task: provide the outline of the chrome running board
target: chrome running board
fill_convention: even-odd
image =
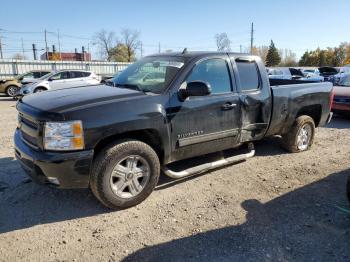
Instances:
[[[254,156],[255,155],[255,151],[253,143],[249,143],[248,148],[249,152],[244,154],[242,154],[219,160],[209,163],[207,163],[186,169],[185,170],[176,172],[169,169],[165,166],[163,168],[163,172],[169,177],[177,179],[197,174],[205,172],[210,170],[216,168],[227,165],[245,160]]]

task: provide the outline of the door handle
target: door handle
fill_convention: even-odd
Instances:
[[[222,110],[230,110],[236,107],[238,105],[233,103],[228,102],[226,103],[221,106]]]

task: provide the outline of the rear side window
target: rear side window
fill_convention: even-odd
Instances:
[[[236,60],[236,63],[240,80],[241,87],[241,91],[244,91],[255,90],[259,89],[259,74],[257,66],[255,62]]]
[[[231,82],[227,64],[225,60],[218,58],[213,59],[209,59],[201,62],[194,67],[186,82],[190,82],[198,80],[206,82],[210,84],[212,90],[212,94],[217,94],[231,92]]]
[[[85,76],[83,74],[85,73],[78,71],[71,71],[70,74],[71,74],[71,78],[80,78]]]

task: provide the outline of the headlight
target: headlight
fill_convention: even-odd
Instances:
[[[79,150],[84,149],[84,145],[83,128],[81,121],[69,121],[65,122],[46,122],[44,130],[44,148],[48,150],[62,151],[75,150]]]

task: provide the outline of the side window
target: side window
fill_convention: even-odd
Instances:
[[[255,62],[236,60],[236,63],[240,80],[241,87],[241,91],[255,90],[259,89],[259,74],[257,66]]]
[[[80,72],[82,73],[82,77],[88,77],[92,74],[89,72]]]
[[[231,82],[227,63],[224,59],[217,58],[213,59],[209,59],[201,62],[195,66],[186,81],[187,83],[198,80],[208,82],[210,85],[212,90],[212,94],[217,94],[231,92]]]
[[[72,71],[70,72],[71,76],[70,78],[79,78],[83,77],[83,72],[77,71]]]
[[[61,72],[60,80],[61,79],[66,79],[70,78],[69,72],[67,71],[63,72]]]
[[[69,72],[67,71],[63,72],[61,72],[56,74],[49,78],[52,80],[60,80],[69,78]]]

